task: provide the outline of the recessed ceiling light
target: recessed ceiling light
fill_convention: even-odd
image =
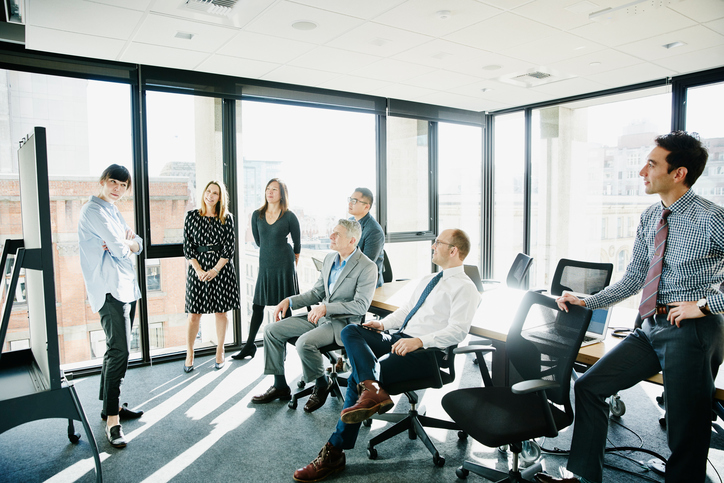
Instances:
[[[298,21],[294,23],[293,22],[292,27],[295,29],[305,31],[313,30],[317,28],[317,24],[313,22],[309,21]]]
[[[670,49],[686,45],[686,43],[681,41],[675,41],[677,42],[667,43],[669,44],[664,44],[663,47],[667,49]]]
[[[600,66],[601,64],[601,62],[595,61],[594,62],[590,62],[589,66],[594,67]]]
[[[390,40],[382,38],[376,38],[371,41],[371,44],[378,46],[382,46],[387,44],[391,42]]]
[[[183,39],[187,40],[191,40],[194,36],[194,34],[185,32],[178,31],[175,35],[175,38]]]
[[[453,54],[447,52],[441,51],[438,52],[432,55],[432,57],[439,60],[443,60],[449,58],[453,56]]]
[[[436,16],[440,19],[442,20],[446,20],[450,18],[452,14],[450,10],[441,10],[436,12]]]
[[[490,64],[482,67],[483,70],[487,70],[491,71],[501,69],[502,67],[502,66],[494,64]]]
[[[493,91],[493,89],[491,88],[481,88],[481,92],[485,93]]]

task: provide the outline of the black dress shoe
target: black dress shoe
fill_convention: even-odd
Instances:
[[[313,393],[309,398],[307,402],[304,407],[304,412],[310,413],[315,411],[324,405],[327,399],[332,387],[332,383],[331,381],[320,389],[320,385],[315,386]]]
[[[580,483],[580,479],[576,477],[568,478],[557,478],[552,476],[545,473],[540,472],[534,475],[535,480],[539,483]]]
[[[242,360],[248,357],[253,358],[258,348],[252,343],[246,343],[243,347],[237,354],[232,355],[232,359],[238,360]]]
[[[143,411],[134,411],[128,408],[128,403],[124,403],[119,410],[119,418],[125,420],[138,419],[143,415]],[[105,421],[107,420],[107,415],[103,412],[101,412],[101,419]]]
[[[272,385],[264,394],[257,395],[252,398],[252,402],[256,404],[265,404],[270,402],[276,399],[285,400],[291,400],[291,391],[289,387],[283,389],[279,389]]]
[[[122,431],[121,425],[116,425],[112,427],[105,426],[105,431],[107,438],[111,445],[116,448],[123,448],[128,444]]]

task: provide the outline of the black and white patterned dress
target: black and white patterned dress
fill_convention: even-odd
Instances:
[[[199,314],[221,313],[240,308],[239,289],[233,261],[235,245],[234,217],[228,213],[224,224],[216,217],[204,217],[195,209],[187,213],[184,225],[184,255],[187,260],[196,259],[204,271],[211,270],[221,257],[229,260],[215,278],[206,282],[201,282],[195,272],[193,265],[189,263],[187,275],[185,313]],[[196,249],[200,246],[212,246],[221,245],[220,250],[200,252]]]

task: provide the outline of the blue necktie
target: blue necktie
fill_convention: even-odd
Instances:
[[[432,278],[426,287],[423,291],[418,301],[411,311],[408,314],[400,329],[396,333],[401,333],[405,328],[410,319],[412,318],[424,302],[433,289],[438,283],[442,279],[443,272],[441,272],[433,278]]]

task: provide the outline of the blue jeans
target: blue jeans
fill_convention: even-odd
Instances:
[[[571,471],[593,482],[602,482],[602,470],[608,423],[608,406],[605,399],[621,390],[629,388],[663,370],[668,442],[671,452],[666,469],[665,482],[705,482],[707,459],[711,433],[711,417],[716,375],[724,357],[724,317],[716,315],[682,321],[680,329],[666,320],[666,314],[645,319],[643,325],[588,370],[575,384],[575,422],[571,450],[567,467]]]
[[[378,381],[384,389],[385,384],[390,384],[408,379],[410,374],[418,374],[421,370],[421,365],[430,360],[430,356],[413,352],[401,357],[390,352],[392,346],[398,339],[411,337],[405,334],[396,334],[381,333],[367,329],[359,325],[348,325],[341,331],[341,336],[352,370],[348,383],[344,405],[345,409],[356,404],[359,397],[357,390],[357,383],[369,380]],[[361,423],[347,424],[340,419],[329,441],[335,448],[352,449],[356,441]]]

